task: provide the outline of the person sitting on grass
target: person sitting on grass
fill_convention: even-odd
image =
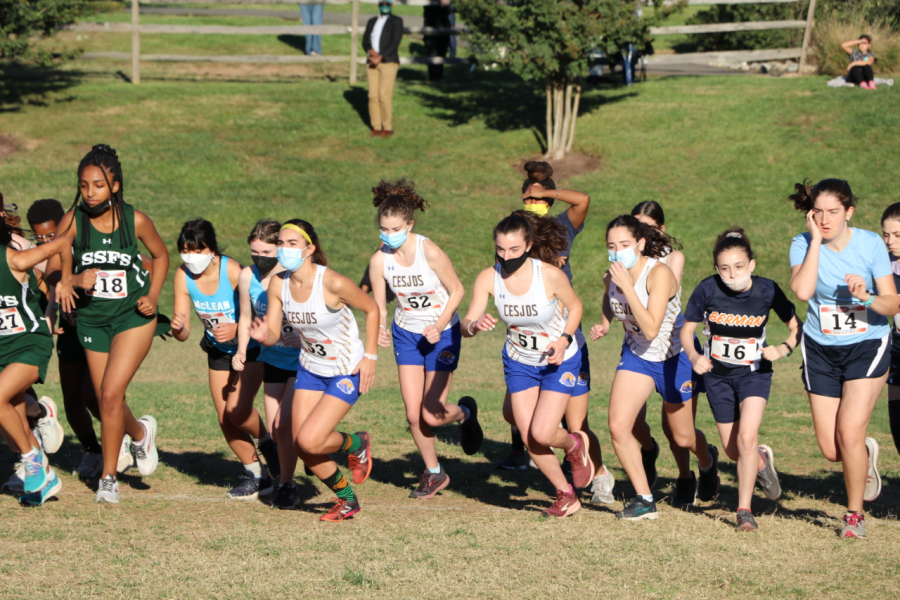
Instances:
[[[842,45],[843,50],[850,56],[850,62],[847,68],[848,74],[846,78],[849,83],[857,85],[862,89],[874,90],[876,88],[874,80],[873,66],[875,62],[875,55],[871,51],[871,36],[863,34],[858,39],[845,42]]]

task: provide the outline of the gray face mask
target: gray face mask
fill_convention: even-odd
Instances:
[[[752,273],[749,271],[741,278],[733,280],[726,280],[719,274],[723,284],[731,290],[737,292],[744,291],[748,286]]]
[[[97,216],[101,215],[111,208],[111,200],[106,201],[93,207],[89,206],[82,198],[81,208],[91,216]]]

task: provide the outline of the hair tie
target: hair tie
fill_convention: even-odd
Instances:
[[[116,161],[118,164],[119,160],[117,155],[116,150],[110,146],[105,144],[97,144],[92,147],[92,150],[97,150],[111,155]]]
[[[281,230],[289,229],[296,231],[302,234],[303,237],[305,238],[309,245],[313,245],[310,236],[303,229],[296,225],[289,223],[282,225]]]
[[[737,232],[730,232],[726,234],[725,238],[733,237],[742,238],[744,237],[739,233]]]

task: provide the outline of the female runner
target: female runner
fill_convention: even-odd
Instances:
[[[173,336],[179,341],[186,341],[190,335],[189,311],[192,306],[206,329],[199,346],[207,353],[209,386],[220,427],[227,442],[245,469],[238,485],[226,494],[232,500],[254,500],[272,493],[272,478],[280,476],[277,449],[253,404],[262,376],[263,366],[255,360],[259,353],[258,344],[253,344],[244,356],[247,364],[238,374],[232,366],[232,358],[238,349],[237,320],[240,316],[239,295],[237,290],[241,267],[237,262],[221,254],[213,225],[203,218],[184,223],[177,244],[184,265],[176,271],[174,282],[174,312],[172,322]],[[265,457],[271,473],[265,473],[257,455],[254,439],[260,440],[260,450]]]
[[[507,339],[502,353],[507,389],[511,396],[515,421],[532,459],[556,490],[556,500],[542,515],[562,518],[570,515],[582,507],[572,485],[568,483],[552,448],[563,448],[571,465],[574,487],[581,488],[590,484],[595,472],[589,449],[589,437],[582,432],[570,433],[559,426],[572,393],[576,388],[581,361],[580,350],[573,337],[582,316],[582,305],[564,273],[553,264],[559,262],[559,251],[565,247],[565,236],[558,222],[528,215],[525,211],[517,211],[502,220],[494,229],[497,264],[482,271],[476,278],[472,300],[462,325],[464,337],[473,337],[480,331],[492,331],[498,320],[486,312],[490,296],[507,328]]]
[[[47,455],[29,426],[25,410],[25,391],[35,383],[43,383],[53,348],[52,334],[39,306],[37,280],[32,270],[37,264],[56,254],[71,254],[71,240],[62,238],[29,250],[18,251],[13,242],[9,225],[0,219],[0,254],[4,263],[0,268],[0,425],[13,451],[21,454],[24,501],[33,505],[40,505],[60,491],[62,485],[54,470],[49,465]]]
[[[900,306],[887,250],[877,234],[848,226],[858,200],[845,180],[825,179],[813,186],[807,182],[795,185],[795,193],[790,196],[795,208],[805,214],[808,231],[795,237],[790,248],[791,288],[798,299],[810,303],[800,345],[803,356],[802,378],[809,397],[818,445],[828,461],[842,462],[848,501],[841,538],[863,538],[866,534],[862,502],[874,500],[881,492],[881,480],[877,469],[878,445],[874,439],[866,436],[868,424],[878,398],[887,380],[890,361],[890,329],[886,317],[896,315]]]
[[[669,442],[669,446],[677,465],[679,472],[672,501],[673,506],[683,508],[695,505],[698,491],[698,483],[690,464],[690,451],[677,445],[674,440],[666,415],[665,404],[661,408],[661,420],[663,432]],[[651,430],[646,420],[646,404],[636,421],[634,433],[641,445],[642,462],[651,488],[655,487],[658,477],[656,464],[659,454],[659,446],[651,434]],[[630,214],[646,225],[657,228],[665,234],[666,229],[663,209],[656,201],[642,201],[632,209]],[[685,258],[680,249],[680,244],[676,244],[679,248],[669,248],[668,253],[658,259],[672,270],[679,287],[678,295],[680,299]],[[695,421],[699,395],[705,391],[703,378],[695,372],[692,409]],[[699,342],[695,337],[693,344],[698,352],[703,352]],[[695,425],[696,435],[704,435]]]
[[[719,235],[713,249],[714,264],[717,274],[704,279],[695,289],[688,302],[681,334],[681,343],[696,372],[703,375],[709,401],[726,454],[738,464],[738,489],[737,530],[754,531],[759,528],[750,509],[755,481],[770,500],[777,500],[781,492],[772,449],[766,445],[758,445],[760,426],[771,388],[772,362],[789,355],[797,346],[800,328],[793,305],[774,281],[752,275],[755,268],[754,254],[749,241],[741,228],[732,228]],[[790,332],[786,341],[774,346],[766,345],[766,326],[770,310],[774,310],[780,319],[787,324]],[[707,345],[705,353],[696,351],[693,342],[696,325],[708,323]]]
[[[680,310],[679,286],[670,268],[657,260],[677,243],[659,229],[645,225],[631,215],[623,215],[610,222],[607,228],[607,244],[611,266],[604,279],[607,292],[604,298],[602,323],[591,328],[591,339],[596,340],[606,335],[613,317],[622,322],[626,332],[620,362],[614,378],[610,397],[609,420],[613,446],[638,495],[621,511],[616,513],[617,518],[629,520],[657,519],[658,512],[641,458],[639,444],[633,433],[635,422],[654,389],[663,397],[666,415],[678,447],[687,448],[699,459],[701,473],[697,493],[703,501],[710,501],[718,494],[717,449],[707,445],[705,437],[694,429],[692,372],[690,362],[682,351],[679,336],[683,320]]]
[[[271,504],[278,508],[288,510],[297,507],[299,499],[293,479],[297,461],[291,430],[292,401],[300,351],[300,338],[286,319],[282,324],[282,337],[274,346],[262,348],[257,359],[263,366],[263,382],[266,423],[276,440],[280,467],[280,480]],[[254,315],[261,317],[267,314],[268,298],[267,288],[272,279],[285,271],[277,260],[277,244],[281,223],[269,220],[261,220],[256,223],[248,238],[253,265],[244,268],[241,272],[239,281],[240,299],[240,315],[238,327],[238,348],[232,360],[234,371],[244,371],[251,340],[250,331]]]
[[[398,366],[401,392],[411,433],[426,466],[418,487],[409,494],[411,498],[429,499],[448,486],[450,479],[439,463],[432,428],[460,421],[460,444],[467,455],[475,454],[481,448],[483,433],[478,421],[476,400],[468,396],[459,400],[458,405],[446,403],[452,376],[458,365],[461,341],[459,318],[456,311],[464,295],[464,290],[447,255],[430,239],[412,232],[415,210],[425,211],[427,204],[408,183],[402,180],[394,184],[383,181],[373,191],[383,246],[371,257],[369,269],[374,297],[380,312],[379,346],[389,347],[393,338],[394,352]],[[387,307],[385,282],[398,299],[390,335],[386,329]]]
[[[154,473],[158,464],[156,444],[157,421],[149,414],[136,420],[125,400],[125,390],[150,349],[157,325],[157,302],[168,273],[169,261],[166,247],[149,218],[124,202],[124,182],[120,161],[114,149],[106,145],[96,145],[82,160],[78,167],[79,187],[73,208],[60,222],[58,237],[68,237],[72,243],[74,256],[60,255],[62,276],[56,290],[58,301],[65,312],[77,311],[77,331],[85,351],[100,410],[103,465],[96,502],[119,503],[119,491],[116,474],[120,450],[125,434],[131,437],[130,451],[141,475],[146,477]],[[137,241],[144,243],[154,262],[152,277],[142,267]]]
[[[370,476],[372,465],[369,434],[365,432],[350,434],[334,430],[362,394],[370,389],[374,381],[378,335],[379,313],[377,304],[349,279],[327,268],[327,260],[314,227],[304,220],[292,219],[281,226],[278,243],[278,261],[288,272],[273,278],[269,284],[267,314],[254,320],[250,336],[267,346],[274,346],[282,336],[282,321],[287,320],[302,337],[302,347],[293,400],[292,421],[293,438],[298,455],[319,479],[336,494],[336,504],[319,520],[338,523],[360,512],[359,500],[329,454],[339,451],[349,452],[348,460],[355,484],[361,484]],[[361,343],[352,308],[366,313],[366,344]]]
[[[888,380],[888,404],[890,428],[896,449],[900,454],[900,318],[895,314],[892,332],[892,342],[890,374]],[[881,222],[884,241],[889,251],[894,282],[896,287],[900,292],[900,236],[900,203],[894,203],[884,211]]]

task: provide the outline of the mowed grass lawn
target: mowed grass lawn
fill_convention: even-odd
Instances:
[[[589,505],[564,522],[539,520],[552,491],[539,472],[498,473],[492,465],[507,452],[508,429],[500,413],[504,389],[499,354],[504,338],[499,331],[466,341],[451,395],[477,397],[486,436],[483,453],[465,457],[454,425],[439,430],[439,453],[453,483],[432,502],[408,499],[422,466],[407,430],[391,352],[381,349],[375,389],[360,400],[341,428],[372,432],[376,462],[371,480],[357,488],[364,510],[352,521],[336,525],[318,523],[331,495],[320,483],[297,475],[305,501],[300,511],[280,512],[260,503],[228,503],[224,494],[241,469],[221,438],[207,390],[205,359],[196,333],[187,343],[158,340],[127,394],[134,411],[157,416],[161,464],[152,478],[123,477],[121,505],[95,506],[93,485],[69,476],[82,454],[72,436],[53,460],[65,484],[58,500],[40,509],[22,509],[11,495],[0,497],[0,598],[217,598],[272,597],[337,598],[544,598],[548,597],[699,598],[741,597],[890,598],[898,594],[900,462],[889,435],[886,400],[878,404],[869,432],[880,441],[884,493],[867,508],[869,540],[851,543],[836,538],[845,499],[841,470],[823,459],[816,445],[807,401],[799,380],[799,352],[779,363],[761,438],[775,449],[785,495],[774,503],[757,494],[753,504],[762,530],[750,536],[734,533],[735,465],[723,459],[721,498],[686,514],[669,506],[676,469],[667,449],[661,454],[660,521],[617,523],[612,507]],[[535,137],[543,125],[542,91],[502,73],[451,69],[442,85],[426,84],[424,69],[402,69],[395,97],[395,137],[370,140],[365,120],[366,89],[323,78],[185,82],[160,76],[133,87],[114,75],[116,64],[81,73],[79,64],[36,81],[27,70],[3,68],[0,131],[18,137],[21,151],[0,163],[0,191],[23,212],[34,199],[54,196],[69,205],[76,191],[76,164],[92,143],[109,142],[122,156],[127,200],[152,217],[178,263],[174,243],[182,222],[200,216],[213,220],[230,256],[249,263],[245,239],[255,219],[301,217],[315,223],[333,268],[356,279],[378,241],[369,189],[381,179],[410,178],[433,205],[416,226],[448,251],[466,287],[492,260],[491,227],[518,205],[520,178],[512,165],[541,151]],[[602,168],[562,183],[592,194],[592,211],[572,253],[573,272],[589,326],[600,318],[606,222],[643,199],[658,199],[666,209],[668,231],[684,242],[687,261],[683,299],[710,270],[710,247],[717,233],[731,224],[745,227],[759,253],[757,272],[788,288],[788,247],[805,223],[785,199],[796,181],[834,176],[848,179],[862,200],[853,224],[876,231],[882,208],[900,198],[897,92],[887,87],[871,92],[826,89],[824,78],[781,79],[748,76],[652,80],[630,88],[587,88],[575,148],[602,160]],[[594,377],[590,417],[617,481],[617,502],[634,493],[611,449],[606,422],[608,392],[622,341],[620,331],[590,347]],[[708,406],[702,398],[697,425],[719,444]],[[61,402],[55,360],[41,392]],[[650,399],[650,422],[663,448],[658,395]],[[14,455],[0,448],[3,479],[12,471]],[[171,289],[166,289],[160,308],[171,314]],[[769,339],[782,340],[787,330],[774,324]]]

